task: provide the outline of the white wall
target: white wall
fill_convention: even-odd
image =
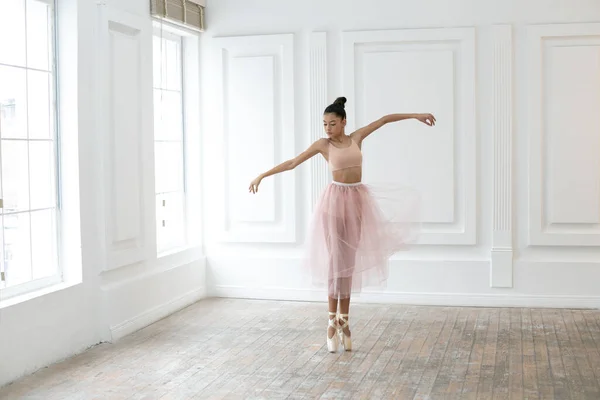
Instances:
[[[391,260],[391,274],[386,291],[365,293],[356,301],[373,301],[442,304],[598,307],[600,303],[600,146],[598,77],[600,32],[600,20],[600,4],[593,0],[475,1],[337,1],[222,0],[208,2],[207,31],[203,38],[203,75],[206,138],[204,149],[207,219],[208,286],[213,295],[257,298],[326,300],[324,292],[312,289],[301,264],[310,212],[318,195],[329,180],[324,160],[312,160],[294,171],[264,180],[257,196],[247,194],[248,183],[259,173],[303,150],[315,139],[323,136],[320,120],[324,107],[340,95],[348,96],[349,128],[359,127],[389,112],[433,112],[439,123],[432,129],[411,121],[384,127],[365,142],[365,182],[386,181],[414,184],[423,194],[425,223],[421,243],[410,252],[399,254]]]
[[[65,245],[73,256],[69,261],[68,281],[57,291],[28,299],[12,299],[0,305],[0,385],[103,341],[112,341],[143,327],[205,296],[205,262],[199,236],[191,248],[183,252],[158,259],[156,255],[154,200],[152,108],[152,25],[146,0],[95,1],[58,0],[60,8],[59,40],[61,75],[61,133],[66,146],[63,182],[67,191],[63,203],[71,219]],[[83,275],[74,282],[71,275],[77,275],[77,268]],[[81,213],[74,212],[78,202]]]

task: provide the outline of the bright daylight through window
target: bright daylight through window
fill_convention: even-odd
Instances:
[[[157,219],[157,248],[159,254],[183,247],[186,243],[186,228],[185,219],[186,209],[184,143],[183,97],[182,44],[182,37],[168,32],[158,29],[153,38],[154,102],[155,163],[155,183]]]
[[[5,296],[9,293],[24,292],[61,281],[61,270],[59,265],[57,244],[58,238],[57,142],[56,82],[54,56],[54,2],[49,0],[2,0],[0,10],[0,195],[3,203],[0,212],[0,288]]]

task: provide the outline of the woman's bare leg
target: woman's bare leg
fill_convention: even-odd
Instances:
[[[329,317],[330,320],[336,318],[335,314],[337,313],[338,303],[338,299],[330,297],[328,297],[328,306],[330,314]],[[336,334],[336,329],[330,326],[329,325],[328,332],[328,337],[331,338]],[[333,315],[330,313],[334,313]]]
[[[327,247],[329,254],[329,272],[328,277],[329,289],[328,302],[329,320],[336,319],[336,317],[338,306],[338,299],[330,296],[335,294],[335,289],[332,289],[333,278],[334,274],[334,262],[333,258],[332,249],[333,244],[330,238],[329,231],[330,225],[329,216],[325,215],[323,217],[323,225],[328,238],[327,243]],[[328,337],[331,338],[336,335],[336,328],[329,326],[328,329]],[[335,322],[335,326],[337,326],[337,319]]]
[[[338,322],[338,329],[341,329],[343,333],[340,338],[345,351],[352,351],[352,346],[351,333],[349,328],[348,315],[349,311],[350,299],[350,293],[349,295],[340,298],[340,312]]]
[[[349,314],[350,296],[350,295],[346,298],[344,298],[340,299],[340,314],[344,314],[347,315]],[[348,325],[343,331],[346,336],[350,336],[351,334],[349,327]],[[344,318],[344,319],[348,320],[350,316]],[[339,320],[338,323],[343,324]]]
[[[351,333],[349,327],[348,321],[349,317],[349,310],[353,279],[353,274],[356,261],[356,252],[360,242],[361,224],[360,220],[353,221],[346,221],[346,224],[351,224],[355,228],[344,231],[344,235],[345,241],[342,247],[342,258],[344,267],[352,271],[352,274],[345,273],[350,276],[340,279],[338,283],[342,293],[340,297],[340,318],[342,314],[347,326],[342,330],[346,336],[350,337]],[[344,326],[344,322],[338,320],[339,326]]]

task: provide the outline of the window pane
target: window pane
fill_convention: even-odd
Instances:
[[[154,87],[157,88],[180,91],[182,78],[181,53],[181,39],[175,39],[170,37],[161,39],[160,37],[154,36],[153,44],[154,72]]]
[[[44,210],[31,213],[31,242],[33,279],[37,279],[51,276],[57,273],[58,269],[56,250],[56,231],[57,231],[55,219],[56,214],[54,210]]]
[[[158,193],[170,192],[183,190],[183,151],[181,142],[155,142],[156,175],[156,185],[155,192]]]
[[[154,116],[155,156],[156,202],[157,244],[159,253],[184,246],[186,241],[184,174],[184,154],[183,141],[184,135],[182,93],[182,57],[181,38],[167,33],[163,36],[158,32],[154,37]]]
[[[27,7],[26,11],[27,15],[27,67],[46,70],[50,70],[50,42],[51,34],[49,12],[49,8],[47,4],[34,0],[27,0]]]
[[[0,0],[0,63],[23,66],[25,65],[25,53],[26,45],[25,41],[26,37],[25,28],[25,0]]]
[[[154,92],[154,107],[155,131],[155,140],[182,140],[183,134],[183,120],[182,97],[180,92],[174,92],[156,89]]]
[[[46,139],[51,138],[51,132],[52,132],[50,115],[51,111],[51,102],[50,91],[51,77],[50,73],[30,70],[28,73],[28,122],[29,138],[39,138]]]
[[[14,214],[4,216],[4,229],[6,282],[7,286],[12,286],[32,280],[31,259],[30,234],[30,223],[29,212]]]
[[[0,66],[0,136],[3,138],[27,138],[27,101],[26,70],[19,68]]]
[[[167,49],[166,40],[159,37],[154,37],[154,44],[153,48],[155,60],[154,68],[155,87],[165,89],[167,86]]]
[[[181,62],[180,41],[166,40],[166,66],[166,88],[170,90],[175,90],[179,91],[181,88]]]
[[[30,183],[31,203],[31,209],[37,209],[54,207],[56,203],[55,198],[55,178],[54,146],[54,142],[50,141],[30,141],[29,146]]]
[[[185,207],[185,200],[183,191],[178,193],[173,193],[157,195],[157,245],[160,252],[176,247],[183,246],[185,242],[185,225],[184,221]]]
[[[2,176],[2,183],[4,207],[3,212],[9,212],[29,210],[29,181],[28,162],[27,141],[1,140]]]
[[[153,94],[154,92],[153,106],[154,104],[154,136],[156,140],[160,138],[164,139],[165,135],[162,130],[164,130],[162,120],[163,120],[162,99],[162,90],[158,89],[154,89]]]

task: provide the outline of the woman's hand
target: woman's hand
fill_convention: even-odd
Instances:
[[[421,122],[426,124],[430,126],[434,126],[436,121],[435,117],[431,114],[426,113],[422,114],[417,114],[415,115],[415,119],[419,120]]]
[[[261,175],[252,181],[249,187],[249,192],[251,193],[255,193],[258,191],[258,187],[262,179]]]

